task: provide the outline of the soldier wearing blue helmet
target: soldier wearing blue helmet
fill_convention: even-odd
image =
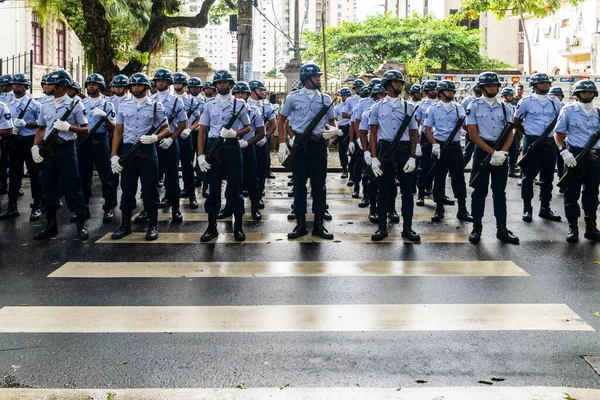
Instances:
[[[509,173],[508,174],[509,177],[520,177],[520,175],[517,171],[517,163],[520,151],[518,145],[518,141],[515,137],[509,149],[508,154]],[[511,112],[514,116],[514,114],[516,107],[513,103],[514,93],[513,89],[508,87],[504,87],[500,93],[501,98],[504,105],[511,108]]]
[[[547,135],[544,144],[537,147],[533,153],[528,155],[527,161],[521,168],[522,179],[521,184],[521,197],[523,201],[523,210],[522,221],[529,222],[533,221],[533,209],[532,200],[534,196],[533,186],[535,178],[539,175],[540,195],[539,193],[540,207],[538,217],[552,221],[561,222],[561,217],[553,212],[550,207],[557,154],[553,137],[554,133],[551,128],[556,121],[562,106],[559,100],[549,94],[551,83],[547,73],[535,73],[530,79],[529,85],[534,89],[535,93],[522,99],[517,106],[514,120],[516,129],[524,134],[523,139],[523,152],[528,154],[530,145],[542,135]]]
[[[585,225],[585,238],[592,241],[600,242],[600,232],[597,228],[597,212],[599,201],[600,171],[600,158],[598,154],[600,150],[600,142],[592,143],[592,138],[600,128],[600,110],[593,105],[594,98],[598,97],[598,90],[594,82],[590,80],[580,80],[573,86],[572,94],[578,101],[566,105],[561,111],[555,130],[554,138],[566,168],[578,168],[578,172],[568,181],[564,191],[564,207],[569,226],[569,231],[566,237],[567,242],[574,243],[579,240],[578,220],[581,215],[581,210],[579,206],[579,197],[583,206]],[[592,152],[587,159],[577,159],[583,148],[589,145],[593,146]],[[568,142],[564,141],[568,134]]]
[[[410,101],[415,105],[420,103],[422,99],[423,93],[422,85],[418,84],[413,84],[415,85],[412,85],[409,91],[410,97]]]
[[[500,150],[494,150],[495,146],[507,124],[512,120],[512,110],[503,103],[496,99],[501,85],[497,74],[493,72],[484,72],[478,76],[477,85],[484,96],[471,102],[467,111],[467,128],[472,142],[476,146],[473,153],[473,164],[471,175],[475,176],[481,171],[479,179],[471,184],[473,188],[471,210],[474,221],[472,231],[468,240],[473,243],[479,243],[482,232],[482,223],[485,207],[485,201],[488,193],[491,179],[491,187],[493,194],[494,213],[496,220],[497,232],[496,237],[505,243],[518,244],[519,240],[506,226],[507,217],[506,188],[508,173],[507,154],[513,139],[512,131],[501,146]],[[488,166],[483,170],[482,163],[488,154],[492,156]]]
[[[6,144],[7,140],[2,140],[0,143],[0,147],[2,147],[0,158],[0,195],[8,194],[8,179],[9,175],[8,170],[8,166],[9,162],[8,157],[8,150]],[[0,76],[0,101],[6,105],[11,101],[14,96],[12,92],[12,84],[13,76],[9,73],[4,75]]]
[[[352,121],[353,112],[359,103],[361,99],[360,93],[365,84],[364,80],[360,79],[355,79],[352,85],[352,89],[355,94],[350,97],[345,101],[343,110],[342,111],[342,116],[351,120],[349,131],[350,141],[352,141],[356,139],[355,125]],[[353,171],[355,167],[355,160],[353,157],[349,162],[347,166],[349,171]],[[353,176],[352,175],[346,185],[350,187],[354,185]],[[346,152],[346,147],[347,146],[343,145],[343,151]]]
[[[348,179],[348,163],[347,146],[344,141],[347,135],[349,135],[350,125],[350,118],[344,118],[343,114],[343,110],[347,101],[352,95],[350,88],[345,87],[340,90],[339,93],[341,100],[334,108],[334,113],[338,123],[338,127],[342,130],[343,134],[342,138],[338,142],[338,153],[342,170],[341,179]]]
[[[332,102],[331,97],[320,92],[320,79],[322,72],[317,65],[310,63],[303,65],[300,70],[300,81],[304,84],[303,88],[290,94],[287,98],[279,115],[278,121],[279,143],[278,158],[282,164],[289,154],[285,141],[287,135],[286,124],[289,118],[290,129],[294,132],[294,137],[306,134],[314,136],[314,140],[310,140],[305,150],[297,153],[292,167],[294,180],[294,209],[298,225],[288,235],[289,240],[302,237],[308,234],[306,222],[307,202],[307,180],[311,181],[313,203],[314,223],[312,234],[325,239],[333,239],[333,235],[326,230],[323,224],[326,208],[326,194],[325,183],[327,172],[327,164],[328,150],[326,141],[336,136],[342,136],[343,132],[337,128],[334,111],[330,106]],[[304,131],[323,107],[329,107],[326,114],[317,124],[311,133]],[[343,115],[346,119],[350,115]]]
[[[466,133],[465,138],[465,147],[463,155],[464,159],[464,164],[467,165],[471,159],[475,147],[473,143],[471,143],[468,131],[465,129]],[[469,105],[475,100],[482,97],[482,93],[479,87],[476,84],[472,89],[472,95],[464,99],[461,104],[464,110],[468,110]]]
[[[419,108],[416,113],[416,119],[419,126],[420,136],[415,155],[419,158],[417,172],[417,200],[416,205],[421,207],[424,206],[424,200],[425,196],[431,193],[432,189],[433,179],[427,174],[431,166],[432,158],[431,147],[424,133],[424,124],[429,107],[437,103],[438,101],[437,87],[438,81],[430,79],[424,81],[422,85],[423,94],[425,95],[425,99],[419,103]]]

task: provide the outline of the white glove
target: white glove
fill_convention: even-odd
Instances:
[[[364,162],[368,165],[372,165],[372,159],[370,151],[365,151],[364,154]]]
[[[410,173],[414,171],[416,167],[416,159],[413,157],[409,157],[409,158],[404,167],[403,170],[406,173]]]
[[[183,130],[180,135],[180,138],[184,140],[188,138],[191,133],[191,130],[187,128]]]
[[[94,117],[98,117],[103,118],[107,116],[107,113],[102,110],[98,108],[95,108],[91,110],[90,115]]]
[[[374,176],[377,177],[381,176],[383,173],[383,172],[380,167],[381,166],[381,162],[376,158],[378,157],[372,157],[371,160],[371,166]]]
[[[417,143],[415,152],[415,156],[418,157],[422,157],[423,153],[422,155],[422,149],[420,144],[418,143]]]
[[[35,163],[42,163],[44,159],[40,154],[39,147],[38,145],[34,145],[31,149],[32,157]]]
[[[293,136],[290,140],[289,138],[289,146],[292,147],[293,147],[295,141],[295,137],[297,136]]]
[[[344,134],[343,133],[340,129],[336,128],[328,128],[327,124],[325,127],[326,128],[323,134],[323,138],[326,140],[328,140],[336,136],[341,136]]]
[[[564,163],[567,167],[572,168],[576,167],[577,163],[576,159],[570,151],[566,149],[563,149],[560,153],[564,161]]]
[[[173,141],[173,140],[171,137],[167,137],[169,138],[162,139],[159,145],[159,146],[161,149],[166,150],[172,145]]]
[[[359,138],[357,141],[358,147],[362,150],[364,150],[362,146],[362,142]]]
[[[12,129],[12,133],[13,135],[17,135],[19,130],[19,128],[15,126]]]
[[[490,162],[491,166],[500,166],[506,161],[507,155],[505,152],[499,151],[495,151],[492,155]]]
[[[206,158],[204,154],[199,156],[197,162],[198,166],[202,172],[207,172],[209,169],[210,171],[211,166],[206,160]]]
[[[267,137],[266,136],[261,139],[261,140],[256,143],[258,145],[256,146],[262,147],[266,144],[267,140]]]
[[[237,134],[237,133],[235,130],[231,129],[227,129],[223,127],[220,132],[220,137],[224,138],[225,139],[229,139],[236,138]]]
[[[246,148],[248,146],[248,142],[246,140],[240,139],[238,142],[240,146],[241,149]]]
[[[53,126],[54,129],[65,132],[69,131],[69,130],[71,126],[68,122],[60,120],[56,120]]]
[[[437,158],[439,158],[441,152],[441,148],[439,144],[440,143],[434,143],[436,144],[432,144],[432,154]]]
[[[18,119],[18,118],[13,121],[13,123],[14,127],[19,128],[25,127],[27,123],[22,119]]]
[[[140,141],[143,144],[152,144],[157,142],[158,140],[158,136],[154,134],[150,135],[145,135],[141,136]]]
[[[114,174],[118,174],[122,172],[123,170],[123,166],[119,163],[120,157],[116,155],[112,157],[111,156],[110,162],[111,160],[111,167],[112,171]]]
[[[285,143],[280,143],[279,145],[279,149],[277,154],[279,162],[282,163],[283,163],[289,154],[289,151]]]
[[[348,146],[349,151],[352,155],[355,151],[355,146],[354,142],[350,142]]]

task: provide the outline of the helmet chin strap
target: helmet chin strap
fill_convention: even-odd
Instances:
[[[540,89],[535,85],[533,85],[533,86],[537,93],[541,95],[545,95],[549,93],[550,89],[546,90],[545,91]]]
[[[592,102],[593,101],[593,97],[589,99],[584,99],[578,94],[576,94],[576,96],[578,99],[578,101],[584,104],[588,104]]]
[[[493,95],[489,94],[485,88],[486,87],[480,87],[481,92],[485,95],[486,98],[490,98],[491,99],[496,97],[496,95]]]
[[[229,88],[222,90],[218,90],[218,93],[221,95],[226,95],[230,94],[231,89]]]
[[[319,84],[315,84],[313,80],[312,81],[312,76],[309,76],[308,80],[312,83],[310,84],[314,87],[311,89],[315,90],[319,90],[321,87],[321,85]]]

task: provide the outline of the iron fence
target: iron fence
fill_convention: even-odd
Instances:
[[[28,51],[30,52],[26,52],[12,56],[13,57],[0,58],[0,75],[20,73],[27,73],[31,77],[33,77],[33,50]],[[30,85],[30,91],[33,92],[33,87]]]

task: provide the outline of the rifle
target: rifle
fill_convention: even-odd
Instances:
[[[189,110],[188,109],[187,115],[188,120],[193,114],[195,110],[199,107],[200,103],[198,102],[194,108]]]
[[[78,142],[76,147],[78,151],[88,140],[91,140],[93,145],[95,146],[99,143],[94,139],[93,140],[93,136],[97,131],[104,123],[108,117],[108,113],[105,117],[103,117],[98,121],[96,123],[92,128],[89,133],[89,134],[84,135]]]
[[[9,136],[5,138],[7,147],[17,151],[16,144],[15,142],[18,141],[18,135],[9,135]],[[23,119],[24,116],[32,100],[32,98],[30,98],[27,103],[25,107],[21,110],[17,117],[17,119]]]
[[[144,159],[148,156],[139,150],[143,144],[139,139],[118,161],[120,165],[124,167],[128,164],[132,162],[134,158],[138,157]],[[158,135],[162,128],[162,124],[157,127],[153,125],[144,135],[154,135],[152,134]]]
[[[585,163],[588,158],[591,154],[591,151],[600,139],[600,130],[598,130],[592,137],[580,153],[575,157],[577,164],[574,168],[569,168],[565,166],[566,170],[564,174],[560,179],[557,184],[558,187],[564,190],[569,182],[577,172],[582,170]]]
[[[456,135],[461,128],[466,118],[467,117],[460,117],[440,151],[439,157],[437,158],[434,157],[432,163],[431,167],[428,173],[428,176],[434,178],[440,161],[440,160],[446,156],[450,151],[454,140],[453,140]]]
[[[251,138],[247,141],[248,146],[254,145],[265,137],[265,133],[263,131],[263,133],[256,135]]]
[[[381,159],[381,171],[390,164],[393,164],[396,155],[400,149],[400,141],[402,136],[404,132],[408,127],[411,121],[419,107],[418,104],[414,109],[411,115],[406,115],[399,128],[390,146],[386,152]],[[374,184],[380,185],[381,176],[376,178],[373,172],[372,166],[368,166],[368,167],[365,171],[365,173],[371,180]]]
[[[522,168],[527,163],[527,159],[529,158],[531,154],[535,153],[547,138],[548,134],[553,131],[557,123],[558,118],[558,114],[557,114],[541,135],[531,144],[521,158],[517,161],[517,166]]]
[[[341,140],[343,144],[344,143],[348,144],[349,143],[349,139],[350,133],[348,130],[348,133],[344,135],[341,136],[337,136],[331,143],[333,146],[337,146]]]
[[[205,159],[209,164],[216,160],[220,161],[220,157],[224,149],[225,145],[225,139],[219,136],[216,142],[211,148],[206,155]],[[226,129],[231,129],[231,128],[245,107],[245,102],[241,107],[238,113],[235,113],[235,101],[234,99],[233,110],[232,115],[224,127]]]
[[[301,135],[295,135],[296,138],[288,156],[281,165],[288,170],[291,170],[294,158],[300,149],[305,150],[310,140],[320,141],[321,138],[317,136],[312,134],[312,132],[317,125],[326,114],[337,99],[336,97],[328,106],[324,105],[310,122]],[[312,137],[315,136],[315,139]]]
[[[494,151],[499,151],[503,146],[508,137],[513,130],[514,126],[513,122],[507,122],[499,138],[494,145],[493,148]],[[480,170],[474,176],[472,175],[469,182],[469,186],[474,187],[475,183],[484,171],[486,171],[489,164],[491,160],[492,154],[488,154],[480,164]]]
[[[39,154],[43,157],[47,154],[53,155],[53,150],[56,145],[57,144],[62,142],[62,139],[60,139],[59,134],[60,131],[55,128],[53,128],[49,135],[40,143],[39,148]],[[62,121],[66,121],[74,109],[76,105],[81,101],[77,100],[73,100],[69,108],[68,108],[60,119]]]

